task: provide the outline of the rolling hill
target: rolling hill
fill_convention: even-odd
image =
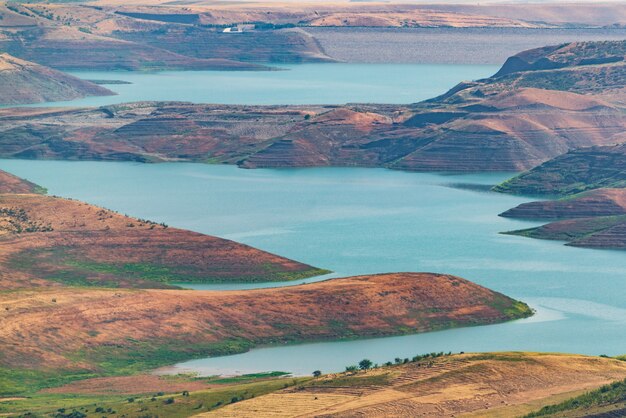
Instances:
[[[19,59],[7,54],[0,54],[0,105],[11,105],[57,101],[65,101],[90,96],[99,96],[116,94],[107,89],[92,83],[37,64]]]

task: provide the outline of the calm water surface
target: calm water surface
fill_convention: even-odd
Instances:
[[[471,80],[487,77],[498,71],[498,65],[356,64],[301,64],[279,66],[284,71],[180,71],[158,72],[69,72],[80,78],[96,80],[124,80],[133,84],[108,85],[104,86],[119,94],[115,96],[91,97],[72,101],[38,104],[34,106],[97,106],[144,100],[184,101],[199,103],[266,105],[273,104],[342,104],[351,102],[386,103],[410,103],[430,98],[443,93],[462,80]]]
[[[336,371],[365,357],[377,362],[432,351],[474,351],[519,350],[552,351],[617,355],[626,351],[626,252],[572,248],[559,243],[502,235],[497,232],[534,225],[530,223],[499,218],[497,214],[529,199],[449,187],[455,183],[494,184],[509,177],[508,173],[455,176],[409,173],[381,169],[335,168],[267,170],[244,170],[229,166],[178,164],[147,165],[128,163],[31,161],[1,160],[0,168],[48,187],[51,194],[77,198],[129,214],[235,240],[334,271],[334,276],[401,271],[430,271],[456,274],[529,303],[538,313],[533,318],[497,325],[469,328],[399,337],[261,348],[240,355],[184,362],[172,371],[195,371],[205,374],[226,374],[281,370],[307,375],[313,370]],[[238,285],[202,286],[217,289],[251,287]]]

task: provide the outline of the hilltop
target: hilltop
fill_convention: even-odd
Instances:
[[[0,54],[0,105],[10,105],[56,101],[65,101],[90,96],[115,95],[112,91],[92,83],[37,64],[19,59],[7,54]]]
[[[229,282],[282,281],[313,276],[328,272],[227,240],[175,228],[147,220],[132,218],[109,210],[73,200],[37,195],[6,195],[0,195],[0,275],[0,286],[4,288],[35,286],[49,286],[54,282],[81,286],[110,287],[169,288],[175,282],[194,282],[198,283]]]
[[[232,106],[161,102],[144,102],[90,109],[52,110],[35,115],[5,112],[0,115],[0,156],[11,158],[104,159],[143,161],[185,161],[230,163],[246,167],[359,166],[421,171],[518,171],[529,169],[574,148],[623,142],[626,118],[621,98],[623,93],[624,62],[617,60],[625,46],[624,42],[578,43],[519,53],[531,67],[516,72],[508,65],[503,67],[503,74],[475,82],[462,83],[447,93],[434,99],[412,105],[274,106]],[[558,68],[547,70],[533,68],[534,62],[557,62]],[[546,85],[546,80],[568,80],[560,85]]]
[[[57,287],[23,289],[0,293],[0,338],[3,355],[0,359],[0,371],[14,377],[16,387],[43,387],[59,382],[94,376],[125,374],[169,364],[185,359],[245,351],[255,345],[318,340],[396,335],[456,327],[496,323],[529,316],[533,313],[525,304],[457,277],[431,273],[399,273],[344,278],[297,286],[239,291],[100,289]],[[11,387],[9,379],[8,386],[0,387],[0,394],[14,394],[19,391]],[[66,326],[69,317],[73,326]]]

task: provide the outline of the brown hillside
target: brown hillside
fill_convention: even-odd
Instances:
[[[53,111],[36,115],[6,112],[0,115],[3,125],[0,129],[0,156],[17,158],[100,159],[150,161],[210,161],[236,163],[246,167],[349,166],[379,166],[422,171],[456,171],[525,170],[576,147],[610,144],[621,141],[626,124],[623,110],[597,97],[530,88],[501,93],[477,103],[462,101],[458,104],[439,105],[433,110],[429,105],[403,106],[382,105],[330,107],[312,106],[220,106],[173,103],[137,103],[131,106],[113,106],[100,109]]]
[[[626,215],[626,189],[598,189],[569,198],[558,200],[552,200],[532,202],[522,204],[501,214],[501,216],[514,218],[529,219],[564,219],[581,218],[601,216]]]
[[[89,82],[37,64],[19,59],[7,54],[0,54],[0,105],[10,105],[41,102],[70,100],[87,96],[94,96],[113,95],[114,93],[107,89]]]
[[[86,8],[82,6],[70,6],[73,11],[71,15],[55,15],[54,6],[42,6],[14,3],[0,4],[0,50],[7,52],[16,57],[61,70],[71,69],[78,70],[154,70],[173,69],[206,70],[264,70],[268,67],[217,57],[213,59],[203,59],[183,55],[157,47],[114,38],[107,34],[100,34],[90,26],[88,18],[83,22],[81,17]],[[29,20],[33,24],[16,26],[11,23],[17,19],[16,15]],[[129,25],[136,30],[142,25]]]
[[[530,315],[530,310],[524,304],[457,277],[426,273],[398,273],[346,278],[290,287],[236,291],[132,290],[93,290],[78,288],[29,289],[0,294],[0,364],[16,368],[94,368],[94,363],[114,358],[121,362],[134,352],[140,352],[148,362],[157,349],[161,360],[231,352],[258,343],[264,343],[405,334],[452,327],[495,323]],[[165,351],[173,354],[163,357]]]
[[[36,193],[43,190],[39,186],[4,171],[0,170],[0,194],[10,193],[17,194],[25,194]]]
[[[563,241],[567,242],[567,245],[581,247],[604,249],[626,249],[626,215],[617,215],[615,216],[597,216],[563,220],[550,223],[537,227],[528,229],[506,232],[506,234],[523,236],[532,238]]]
[[[0,286],[5,289],[34,285],[50,285],[44,279],[74,285],[125,287],[170,287],[172,282],[270,281],[309,277],[325,271],[227,240],[136,219],[78,201],[35,195],[0,195]]]

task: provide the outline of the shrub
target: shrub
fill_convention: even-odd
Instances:
[[[362,370],[367,370],[371,368],[373,363],[368,359],[364,359],[359,362],[359,368]]]
[[[320,370],[316,370],[312,373],[314,377],[320,377],[322,373],[321,372]]]

